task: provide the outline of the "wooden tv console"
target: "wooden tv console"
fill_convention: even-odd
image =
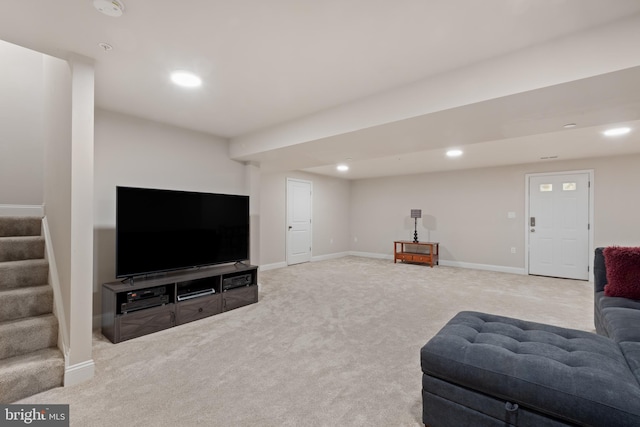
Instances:
[[[134,279],[133,283],[118,281],[102,284],[102,334],[114,343],[134,338],[231,310],[250,304],[258,302],[257,266],[237,264],[196,269],[185,272],[176,272],[160,274],[152,277]]]

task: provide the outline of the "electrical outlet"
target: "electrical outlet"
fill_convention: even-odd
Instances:
[[[354,242],[358,242],[358,238],[356,237],[354,237]]]
[[[511,253],[514,254],[516,253],[516,247],[511,247]]]

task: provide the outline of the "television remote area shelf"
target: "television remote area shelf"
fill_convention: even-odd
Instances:
[[[202,268],[192,271],[166,273],[152,277],[135,279],[132,283],[118,281],[102,284],[102,334],[115,343],[152,333],[258,302],[257,267],[237,264]]]

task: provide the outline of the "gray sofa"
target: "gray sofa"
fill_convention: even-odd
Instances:
[[[594,291],[594,311],[597,334],[478,312],[461,312],[449,321],[421,350],[423,413],[423,423],[430,427],[453,426],[640,426],[640,301],[605,296],[606,273],[602,247],[595,252]]]

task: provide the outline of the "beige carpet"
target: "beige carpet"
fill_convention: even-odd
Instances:
[[[259,273],[260,303],[168,330],[115,345],[97,334],[93,353],[97,372],[93,380],[76,386],[54,389],[24,400],[19,403],[69,403],[72,426],[408,426],[421,425],[421,374],[418,351],[456,312],[463,310],[477,310],[592,331],[593,325],[591,284],[587,282],[489,272],[440,266],[434,268],[359,257],[344,258],[300,265]]]

